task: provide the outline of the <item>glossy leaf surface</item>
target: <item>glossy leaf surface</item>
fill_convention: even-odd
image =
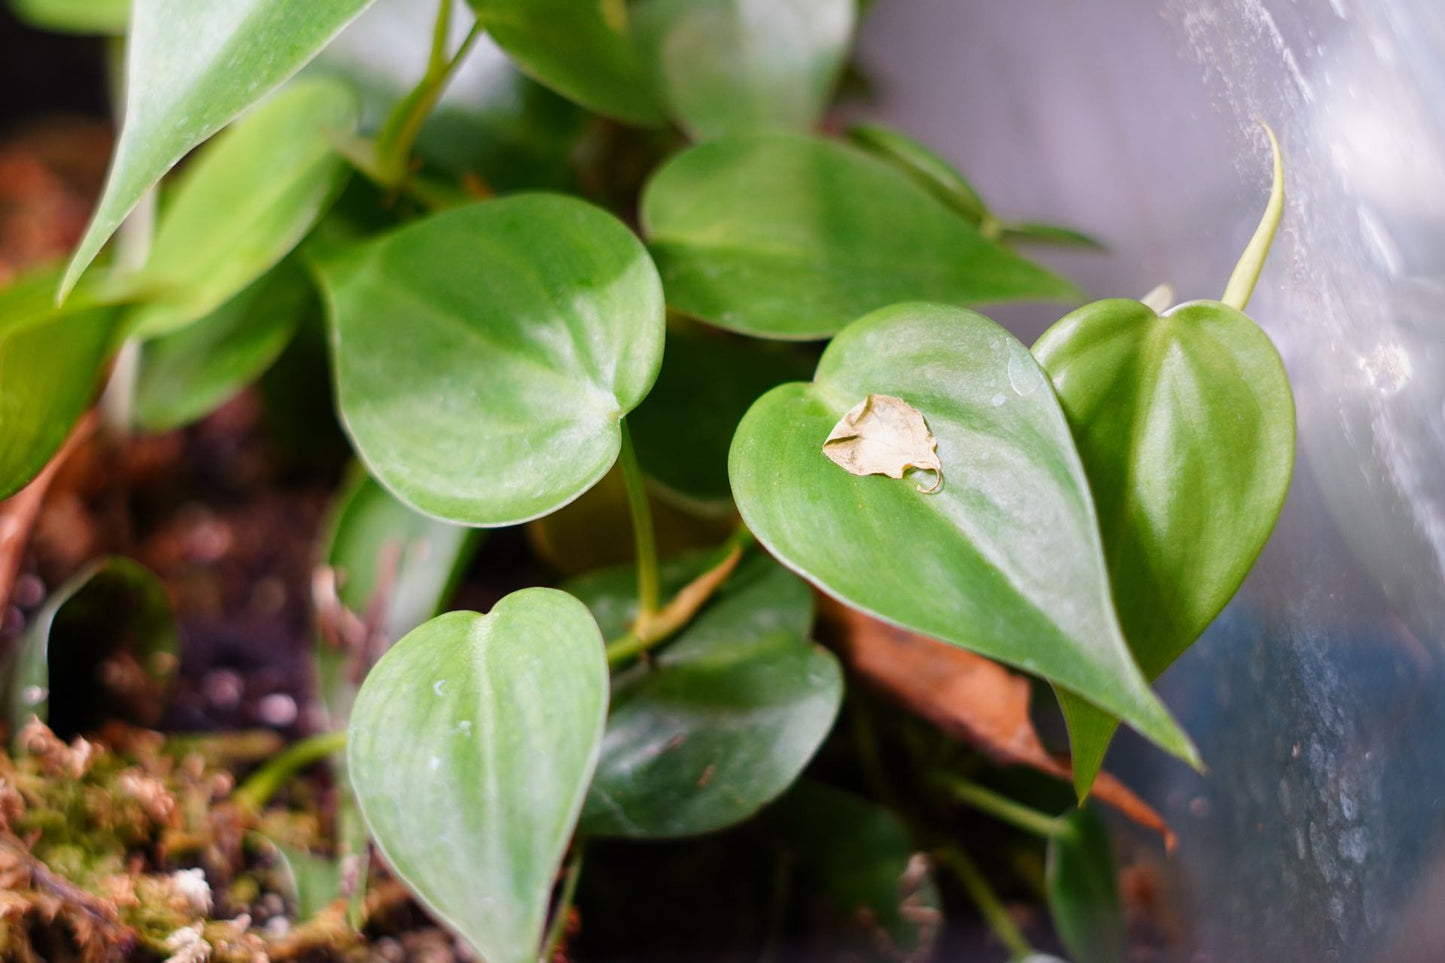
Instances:
[[[178,664],[179,637],[166,591],[154,574],[129,558],[111,557],[93,563],[57,589],[33,617],[15,651],[5,701],[6,718],[14,734],[34,715],[65,736],[103,722],[118,710],[133,722],[155,725],[164,688]],[[108,659],[129,691],[107,692],[100,679],[99,666]],[[111,705],[111,696],[119,697],[120,705]],[[122,671],[126,665],[135,667],[135,672]]]
[[[914,859],[920,852],[903,821],[891,811],[843,790],[804,779],[778,805],[771,815],[785,833],[783,844],[797,858],[798,895],[809,920],[820,916],[851,935],[846,958],[898,959],[930,945],[938,930],[922,923],[924,909],[941,913],[942,902],[931,874]],[[886,934],[891,945],[879,946],[879,933],[865,921],[871,921]]]
[[[149,259],[135,284],[154,300],[133,312],[127,323],[135,334],[147,338],[175,330],[220,308],[292,251],[338,194],[351,169],[331,145],[331,135],[355,128],[359,109],[354,95],[337,80],[307,79],[285,88],[205,146],[182,173],[161,214]]]
[[[641,206],[644,229],[666,286],[669,304],[679,311],[720,326],[752,335],[795,340],[826,338],[863,313],[900,301],[922,299],[965,305],[1024,299],[1073,300],[1078,292],[1071,284],[983,237],[978,230],[923,189],[882,162],[844,145],[793,136],[773,135],[712,142],[690,149],[666,163],[648,183]]]
[[[706,608],[650,662],[619,676],[613,689],[612,708],[598,766],[580,824],[586,834],[646,838],[687,836],[717,830],[746,819],[792,784],[829,732],[841,701],[843,678],[835,656],[806,639],[812,620],[812,595],[806,584],[764,556],[756,555],[742,564]],[[636,593],[634,571],[622,569],[579,580],[570,586],[603,621],[616,625],[624,612],[631,616]]]
[[[730,473],[737,506],[752,532],[781,560],[837,599],[891,622],[1033,672],[1128,719],[1142,733],[1177,755],[1192,757],[1194,751],[1134,665],[1112,609],[1096,519],[1083,470],[1047,377],[1022,345],[990,320],[963,308],[907,303],[876,312],[847,327],[824,352],[813,382],[782,385],[757,401],[739,426],[730,455]],[[896,395],[922,412],[936,439],[944,483],[936,494],[920,493],[915,477],[854,476],[830,462],[821,447],[838,418],[868,393]]]
[[[227,3],[197,3],[192,0],[134,0],[128,42],[125,119],[103,194],[66,274],[62,289],[68,291],[145,192],[192,149],[281,84],[316,54],[342,27],[365,8],[371,0],[313,0],[300,4],[283,0],[233,0]]]
[[[0,498],[8,497],[29,482],[48,462],[97,395],[114,343],[119,314],[117,308],[97,303],[82,291],[62,308],[54,307],[54,292],[59,271],[44,270],[16,279],[0,289]]]
[[[647,0],[633,7],[635,35],[668,111],[695,140],[768,131],[808,131],[815,126],[826,107],[847,56],[856,16],[856,0]]]
[[[632,232],[609,215],[580,201],[554,195],[524,195],[451,210],[349,251],[322,266],[330,307],[340,415],[358,451],[374,475],[400,497],[426,513],[471,525],[505,525],[544,515],[571,501],[602,477],[620,451],[620,419],[646,396],[660,366],[664,334],[662,293],[654,267]]]
[[[1040,338],[1033,352],[1049,374],[1063,406],[1094,495],[1118,616],[1137,661],[1148,678],[1156,678],[1198,637],[1234,594],[1266,542],[1283,504],[1293,467],[1295,426],[1292,396],[1284,367],[1266,335],[1245,315],[1216,301],[1184,304],[1161,315],[1142,303],[1118,298],[1091,304],[1068,315]],[[1064,703],[1074,747],[1076,780],[1089,781],[1099,769],[1115,724],[1105,715],[1067,698]]]
[[[530,76],[592,110],[634,123],[655,124],[662,119],[642,62],[631,36],[628,5],[622,0],[469,0],[471,8],[494,41]]]
[[[601,636],[585,605],[557,590],[534,588],[507,595],[488,615],[453,611],[424,624],[391,649],[369,674],[354,707],[348,735],[348,769],[362,812],[387,863],[437,918],[461,933],[487,963],[533,963],[536,959],[554,877],[572,833],[596,760],[606,715],[608,676]]]
[[[284,262],[212,312],[184,328],[144,343],[134,398],[136,423],[144,430],[156,432],[168,431],[197,421],[219,407],[263,373],[280,354],[303,319],[319,311],[316,293],[303,268],[295,262]]]
[[[1048,905],[1058,934],[1074,963],[1118,963],[1125,959],[1125,930],[1116,879],[1116,869],[1107,829],[1097,815],[1088,809],[1079,809],[1061,817],[1058,830],[1048,841],[1046,875]]]
[[[641,463],[648,476],[669,493],[705,511],[728,511],[731,507],[731,494],[727,476],[727,456],[733,432],[748,407],[767,390],[783,382],[807,377],[812,363],[785,346],[740,339],[714,331],[677,328],[669,330],[661,373],[647,398],[628,419]]]

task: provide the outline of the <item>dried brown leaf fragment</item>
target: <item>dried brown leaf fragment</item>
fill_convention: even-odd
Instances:
[[[842,416],[823,444],[823,453],[836,464],[855,475],[881,474],[891,478],[901,478],[908,469],[933,471],[935,475],[934,484],[928,488],[918,487],[921,492],[934,493],[941,489],[943,482],[942,467],[936,450],[937,442],[920,411],[901,399],[890,395],[870,394]]]

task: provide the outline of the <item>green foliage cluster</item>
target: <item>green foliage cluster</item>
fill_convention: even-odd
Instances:
[[[346,727],[349,787],[380,852],[420,899],[492,963],[536,960],[562,865],[569,897],[586,837],[670,838],[710,832],[750,817],[796,781],[832,726],[844,689],[838,660],[813,642],[812,586],[882,619],[1026,670],[1053,685],[1066,712],[1083,799],[1120,721],[1191,764],[1196,751],[1149,686],[1233,596],[1271,530],[1289,484],[1295,440],[1291,393],[1279,356],[1243,310],[1279,217],[1280,169],[1270,210],[1222,302],[1097,301],[1068,313],[1031,350],[971,307],[1010,301],[1080,302],[1077,287],[1019,253],[1028,243],[1097,246],[1072,230],[998,218],[956,169],[896,131],[865,126],[841,141],[815,130],[846,65],[859,11],[851,0],[470,0],[471,33],[452,46],[453,4],[441,3],[422,79],[378,124],[363,120],[357,80],[303,67],[367,6],[367,0],[241,0],[223,5],[157,0],[85,8],[71,0],[23,0],[19,12],[54,28],[126,31],[126,116],[102,200],[73,260],[0,290],[0,493],[15,492],[40,470],[93,399],[115,355],[136,371],[127,417],[147,431],[193,422],[260,374],[324,304],[338,414],[361,464],[335,511],[327,559],[341,573],[338,612],[370,612],[366,627],[321,650],[323,687],[336,728]],[[510,594],[490,612],[437,615],[483,529],[543,518],[576,500],[618,466],[637,535],[637,567]],[[923,494],[916,479],[850,474],[824,456],[821,444],[845,412],[875,393],[901,399],[925,418],[943,468],[941,491]],[[1049,876],[1061,930],[1082,960],[1118,953],[1077,902],[1113,892],[1100,830],[1082,813],[1057,826]],[[483,33],[512,60],[530,94],[467,128],[488,163],[457,179],[457,117],[436,109],[444,87]],[[658,564],[647,489],[689,512],[739,515],[745,526],[713,553]],[[374,635],[399,640],[355,687],[374,654]],[[646,173],[635,207],[628,170]],[[611,120],[579,123],[582,107]]]

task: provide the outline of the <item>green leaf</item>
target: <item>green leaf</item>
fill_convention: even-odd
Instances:
[[[471,525],[506,525],[547,514],[576,498],[606,473],[620,451],[620,419],[643,399],[659,371],[665,334],[661,285],[646,252],[628,229],[608,214],[579,200],[553,195],[525,195],[449,210],[343,254],[321,267],[330,305],[339,410],[352,441],[374,476],[405,501],[430,514]]]
[[[320,310],[316,293],[304,269],[296,261],[285,261],[205,317],[181,329],[146,342],[142,348],[134,402],[136,424],[145,431],[162,432],[180,428],[210,414],[262,374],[281,353],[304,318]]]
[[[887,165],[849,147],[820,140],[774,135],[711,142],[684,152],[666,163],[646,186],[642,204],[643,225],[673,308],[702,320],[747,334],[784,339],[813,339],[831,336],[858,315],[906,299],[926,299],[962,305],[1023,299],[1074,300],[1079,294],[1071,284],[988,240],[952,210]]]
[[[335,199],[351,169],[331,147],[330,134],[354,129],[358,115],[357,100],[348,88],[332,79],[307,79],[291,84],[208,144],[184,170],[162,210],[149,259],[134,283],[153,298],[127,320],[135,334],[146,338],[172,331],[217,310],[267,271],[296,246]]]
[[[999,225],[999,240],[1009,244],[1033,244],[1093,251],[1106,251],[1108,246],[1092,236],[1070,228],[1045,223],[1027,222],[1006,222]]]
[[[114,346],[119,310],[82,291],[64,307],[56,308],[53,295],[59,271],[53,268],[26,275],[0,288],[0,499],[15,493],[43,469],[93,401],[100,388]]]
[[[391,649],[368,675],[355,705],[348,736],[348,769],[362,812],[387,863],[433,914],[464,936],[487,963],[535,963],[553,881],[581,808],[596,761],[607,710],[608,673],[599,629],[583,604],[556,589],[531,588],[506,596],[488,615],[453,611],[424,624]]]
[[[284,845],[268,837],[261,836],[274,850],[289,889],[288,895],[295,906],[295,921],[302,924],[308,921],[342,896],[342,867],[337,859],[322,856],[297,847]]]
[[[133,721],[154,725],[154,711],[178,662],[178,632],[164,587],[149,570],[129,559],[114,557],[96,561],[58,588],[32,618],[16,650],[5,694],[6,719],[13,734],[35,715],[64,735],[97,725],[113,715],[96,708],[109,701],[98,674],[100,663],[123,658],[139,669],[139,675],[122,674],[134,687],[118,694],[127,705],[120,706]]]
[[[856,18],[855,0],[645,0],[632,8],[637,44],[651,70],[668,111],[696,140],[768,131],[808,131],[814,127],[825,110],[846,60]]]
[[[811,363],[785,346],[740,339],[714,331],[676,327],[669,329],[661,372],[648,397],[628,419],[641,463],[651,480],[684,504],[708,513],[730,512],[732,503],[727,474],[727,454],[734,430],[746,410],[761,394],[780,383],[807,377]]]
[[[1059,321],[1035,344],[1034,353],[1053,381],[1093,491],[1119,619],[1137,661],[1147,677],[1156,678],[1201,634],[1236,591],[1265,543],[1281,510],[1292,472],[1295,444],[1294,406],[1286,372],[1267,336],[1243,313],[1217,302],[1193,302],[1160,314],[1133,300],[1117,299],[1088,304]],[[1093,708],[1064,697],[1073,747],[1076,782],[1087,785],[1099,771],[1115,722]]]
[[[1066,423],[1046,377],[1025,348],[1002,328],[969,310],[943,305],[905,304],[878,311],[847,327],[825,350],[813,382],[782,385],[757,401],[739,426],[730,455],[730,475],[739,510],[750,529],[778,558],[837,599],[886,620],[1032,672],[1112,711],[1168,750],[1192,761],[1195,752],[1135,666],[1114,615],[1092,500]],[[922,494],[917,477],[857,476],[832,463],[823,452],[824,441],[842,416],[870,393],[891,394],[919,410],[937,440],[942,486],[936,494]]]
[[[303,4],[278,0],[234,0],[223,5],[185,0],[134,0],[128,44],[125,119],[102,197],[61,284],[62,296],[68,292],[144,193],[187,153],[284,82],[369,4],[370,0],[311,0]]]
[[[1123,915],[1117,890],[1115,863],[1107,830],[1098,816],[1090,809],[1078,809],[1060,818],[1057,831],[1049,840],[1046,867],[1047,901],[1059,936],[1074,963],[1121,963],[1125,958],[1125,937]]]
[[[433,616],[450,597],[482,537],[478,531],[422,515],[403,504],[356,465],[333,507],[322,554],[326,564],[336,572],[338,601],[359,618],[375,620],[375,629],[388,641],[397,640]],[[347,674],[348,654],[323,643],[317,647],[318,691],[336,723],[345,721],[356,687]]]
[[[629,30],[629,12],[625,0],[468,0],[479,21],[494,40],[528,75],[588,108],[635,124],[654,125],[662,119]]]
[[[831,728],[842,697],[842,673],[835,656],[806,639],[813,618],[811,593],[806,584],[764,556],[755,555],[740,566],[706,608],[647,666],[639,666],[617,679],[601,754],[580,827],[585,834],[642,838],[679,837],[715,831],[746,819],[791,786]],[[603,620],[615,625],[619,616],[635,614],[635,571],[624,568],[577,580],[569,586]]]
[[[879,125],[862,124],[848,130],[849,139],[878,158],[885,161],[977,226],[990,216],[988,208],[975,188],[951,163],[926,146],[898,131]]]
[[[893,960],[906,957],[931,942],[939,927],[922,925],[919,910],[941,913],[941,900],[931,874],[924,868],[916,877],[911,866],[918,851],[903,821],[890,811],[850,793],[804,779],[778,805],[771,814],[785,834],[783,842],[797,859],[798,888],[809,920],[820,916],[854,937],[846,947],[835,947],[836,958],[852,958],[856,952],[868,959]],[[861,921],[874,920],[891,942],[891,947],[877,946],[877,933]]]
[[[10,0],[10,7],[18,19],[40,29],[78,33],[119,35],[125,33],[130,14],[131,0]]]

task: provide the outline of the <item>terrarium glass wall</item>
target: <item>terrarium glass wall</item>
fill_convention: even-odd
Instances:
[[[1211,770],[1202,778],[1139,744],[1123,742],[1110,763],[1160,805],[1181,835],[1179,852],[1161,868],[1182,944],[1213,959],[1409,961],[1445,959],[1445,515],[1445,4],[1434,0],[1028,0],[890,0],[877,4],[863,35],[862,58],[877,97],[869,112],[920,136],[960,164],[999,211],[1072,224],[1107,240],[1111,253],[1055,259],[1097,296],[1137,296],[1167,280],[1181,299],[1217,296],[1256,222],[1267,192],[1268,152],[1257,119],[1278,130],[1286,156],[1289,202],[1280,239],[1250,308],[1284,354],[1298,400],[1300,455],[1286,511],[1260,565],[1216,625],[1161,682],[1166,696],[1197,740]],[[1048,308],[998,312],[1027,341],[1055,319]]]

